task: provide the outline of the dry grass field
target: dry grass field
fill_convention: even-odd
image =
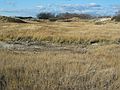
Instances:
[[[36,52],[37,51],[21,50],[14,50],[6,48],[0,48],[0,90],[37,90],[120,90],[120,23],[109,22],[105,24],[97,25],[92,21],[80,22],[47,22],[16,24],[18,23],[0,23],[0,40],[3,42],[13,41],[25,42],[29,43],[34,41],[39,42],[43,41],[43,42],[55,44],[59,45],[74,46],[78,48],[84,49],[87,51],[83,52],[75,52],[68,50],[44,50]],[[70,47],[73,48],[75,47]]]
[[[6,41],[11,40],[17,40],[24,41],[28,40],[29,41],[33,40],[42,41],[47,41],[57,43],[75,43],[79,44],[83,43],[88,44],[92,42],[97,42],[119,43],[120,41],[120,23],[116,24],[111,22],[112,23],[108,23],[101,25],[95,25],[95,23],[93,22],[87,21],[89,22],[80,21],[82,22],[47,22],[35,23],[31,24],[31,23],[24,24],[6,23],[1,23],[0,26],[0,40]]]

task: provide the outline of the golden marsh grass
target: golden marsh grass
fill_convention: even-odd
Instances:
[[[92,22],[87,22],[81,21],[83,22],[50,22],[42,23],[24,24],[6,23],[0,24],[0,40],[6,41],[11,40],[29,40],[46,41],[58,43],[86,43],[88,44],[92,42],[105,42],[118,43],[120,39],[120,23],[117,24],[113,23],[109,23],[102,25],[96,25]]]
[[[48,50],[39,52],[22,51],[12,50],[0,48],[0,89],[4,90],[4,86],[6,90],[120,90],[120,34],[120,23],[114,24],[116,23],[111,22],[101,25],[96,25],[92,22],[85,22],[81,21],[83,22],[62,22],[30,23],[23,24],[11,23],[0,23],[0,40],[3,41],[12,41],[10,40],[17,41],[47,41],[57,43],[70,43],[68,44],[74,43],[77,45],[82,44],[86,44],[84,48],[88,50],[84,53],[82,53],[67,51],[60,50],[56,51]],[[92,45],[89,43],[98,43],[96,44],[92,44]],[[103,44],[98,44],[101,43]]]

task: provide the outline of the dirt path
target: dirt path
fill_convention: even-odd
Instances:
[[[13,42],[4,42],[0,41],[0,48],[3,49],[7,49],[17,51],[34,51],[38,52],[45,51],[69,51],[75,53],[86,53],[87,51],[87,49],[81,45],[76,45],[78,46],[74,45],[62,45],[58,44],[60,45],[51,43],[43,42],[21,42],[17,41]]]

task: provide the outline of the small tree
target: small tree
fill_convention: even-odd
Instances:
[[[46,12],[42,12],[38,14],[37,13],[37,18],[40,19],[47,19],[54,18],[56,16],[54,14]]]

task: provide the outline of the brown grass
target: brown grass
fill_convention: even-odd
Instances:
[[[84,54],[68,52],[58,51],[52,52],[54,51],[45,51],[37,53],[29,52],[21,52],[4,50],[0,50],[0,71],[1,75],[4,75],[7,82],[7,84],[8,90],[59,90],[119,90],[120,88],[120,61],[119,62],[120,56],[120,46],[118,45],[112,44],[114,45],[94,46],[89,46],[88,48],[88,52]]]
[[[6,88],[8,90],[120,90],[120,44],[119,46],[120,40],[120,23],[116,24],[112,23],[108,23],[101,25],[96,25],[92,22],[56,22],[47,22],[45,23],[22,24],[4,23],[0,23],[0,40],[5,41],[13,40],[24,41],[30,41],[34,40],[41,41],[46,41],[58,43],[66,43],[87,44],[85,48],[87,49],[87,53],[80,53],[68,51],[46,51],[38,52],[20,51],[16,51],[5,49],[0,49],[0,90],[1,90],[1,86]],[[101,44],[87,45],[91,43],[103,43],[105,44]]]
[[[31,41],[29,40],[46,41],[58,43],[84,43],[88,44],[92,42],[98,42],[115,43],[119,43],[120,37],[120,23],[116,24],[112,23],[108,23],[103,25],[96,25],[92,22],[85,22],[81,21],[83,22],[51,22],[34,24],[16,24],[8,23],[0,24],[0,40],[6,40],[4,41],[12,40]]]

